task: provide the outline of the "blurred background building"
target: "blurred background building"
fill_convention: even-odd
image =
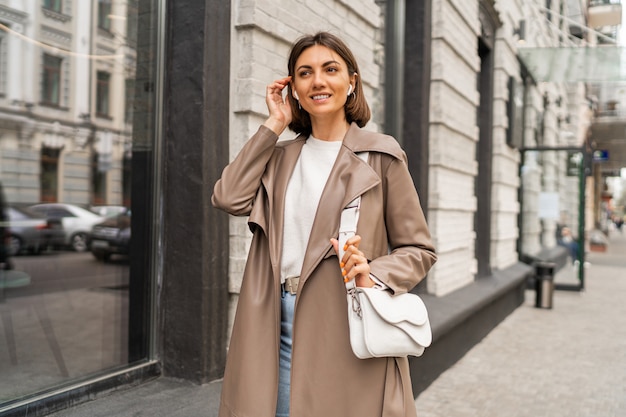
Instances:
[[[619,1],[555,0],[330,0],[324,1],[202,0],[0,0],[0,188],[4,194],[0,297],[0,415],[43,415],[90,399],[99,394],[161,376],[184,378],[199,384],[221,379],[250,237],[245,218],[230,217],[210,207],[211,190],[222,169],[266,118],[265,84],[286,74],[287,55],[293,41],[303,34],[327,29],[343,38],[355,52],[373,117],[367,128],[393,135],[407,152],[409,164],[439,255],[439,262],[417,289],[429,308],[435,341],[420,360],[410,362],[416,395],[522,303],[537,260],[583,265],[585,251],[606,248],[606,233],[623,219],[626,187],[626,71],[621,43],[622,6]],[[573,260],[563,244],[563,228],[569,228],[581,249]],[[578,267],[574,290],[584,289],[584,267]]]

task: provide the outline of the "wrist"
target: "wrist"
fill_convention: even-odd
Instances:
[[[273,131],[278,136],[280,136],[284,130],[285,130],[286,126],[284,123],[277,120],[271,117],[270,117],[262,124],[266,127]]]
[[[357,278],[356,284],[358,287],[371,288],[375,286],[376,282],[368,275],[359,275]]]

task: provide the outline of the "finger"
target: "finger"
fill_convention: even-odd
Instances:
[[[342,269],[342,274],[344,277],[347,276],[353,277],[362,270],[361,265],[368,265],[368,261],[365,257],[359,254],[351,254],[346,260],[346,261],[341,263],[340,265]],[[358,272],[352,274],[352,272],[356,267]]]
[[[362,276],[368,277],[370,272],[369,264],[365,261],[354,265],[351,269],[344,268],[345,273],[344,278],[344,282],[346,282],[356,278]]]
[[[292,77],[290,76],[286,76],[286,77],[276,80],[275,79],[275,83],[279,83],[283,85],[286,85],[291,81]]]
[[[272,84],[267,86],[266,91],[267,96],[271,97],[275,95],[280,96],[284,87],[279,84]]]
[[[276,80],[268,86],[268,88],[277,89],[281,91],[288,85],[291,79],[291,77],[285,77],[285,78],[277,80]]]
[[[336,254],[339,255],[339,243],[337,239],[332,238],[330,239],[331,245],[332,245],[334,249]]]
[[[344,246],[344,250],[348,250],[348,247],[351,245],[356,247],[357,249],[360,244],[361,240],[361,236],[359,235],[355,235],[351,237],[346,241],[346,245]]]
[[[364,257],[364,253],[359,250],[357,246],[353,245],[349,245],[347,244],[345,245],[344,246],[344,255],[341,261],[342,263],[347,265],[351,256],[355,255],[357,256]]]
[[[346,261],[343,263],[343,267],[346,271],[350,271],[353,268],[359,265],[363,264],[367,264],[367,259],[361,254],[352,254],[352,255],[348,257]]]

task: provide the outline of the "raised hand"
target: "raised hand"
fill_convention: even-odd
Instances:
[[[292,114],[290,105],[288,100],[284,98],[282,92],[291,80],[291,76],[289,76],[275,81],[266,87],[266,102],[269,112],[269,117],[264,124],[267,127],[273,130],[278,135],[280,135],[292,120]]]

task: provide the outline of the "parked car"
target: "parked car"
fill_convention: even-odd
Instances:
[[[12,262],[10,258],[9,247],[9,239],[8,218],[7,207],[1,181],[0,184],[0,270],[8,270],[13,268]]]
[[[104,218],[86,209],[73,204],[55,203],[44,203],[30,206],[30,209],[45,216],[47,218],[61,218],[65,235],[65,245],[70,247],[77,252],[83,252],[88,250],[89,234],[93,226],[98,223],[102,222]]]
[[[116,216],[116,215],[125,213],[128,209],[127,207],[119,205],[98,205],[94,206],[91,206],[89,209],[93,212],[103,217],[107,218]]]
[[[92,228],[91,233],[90,249],[95,258],[102,261],[109,261],[112,255],[117,254],[128,255],[130,250],[131,226],[131,211],[127,210],[126,212],[107,219],[103,222],[96,225]]]
[[[7,226],[5,232],[8,236],[7,252],[9,256],[14,256],[23,252],[28,252],[37,254],[49,247],[58,247],[63,245],[65,241],[65,232],[64,232],[61,219],[55,218],[47,218],[27,208],[14,205],[10,205],[5,208],[7,222]]]

